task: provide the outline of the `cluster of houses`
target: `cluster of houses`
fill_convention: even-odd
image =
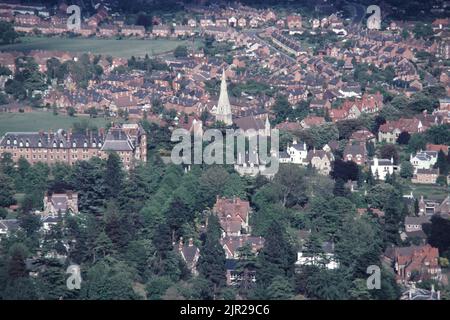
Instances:
[[[187,6],[186,10],[192,17],[183,24],[171,23],[164,24],[159,16],[152,17],[152,31],[147,31],[144,26],[125,24],[125,18],[119,14],[111,12],[111,9],[103,5],[98,6],[95,14],[82,20],[80,28],[70,29],[66,26],[69,15],[67,13],[68,4],[60,3],[55,14],[51,14],[45,7],[33,6],[23,6],[11,4],[4,4],[0,9],[0,20],[14,22],[14,28],[17,32],[46,34],[51,35],[63,34],[71,31],[85,37],[96,35],[101,37],[132,36],[141,38],[146,37],[192,36],[196,34],[218,34],[227,33],[232,28],[257,28],[267,25],[276,25],[283,28],[286,26],[290,29],[300,29],[302,25],[301,15],[292,15],[279,19],[273,10],[258,10],[238,4],[221,10],[201,10]]]
[[[69,215],[73,216],[79,214],[78,203],[78,196],[77,192],[67,191],[66,192],[54,193],[45,193],[43,201],[43,211],[37,211],[34,213],[40,217],[42,224],[41,230],[45,233],[50,231],[52,227],[58,224],[63,216]],[[0,221],[0,238],[9,236],[20,228],[18,219],[4,219]]]
[[[255,256],[264,247],[264,238],[257,236],[252,236],[249,221],[249,217],[251,213],[250,203],[237,197],[229,198],[221,197],[217,196],[216,202],[212,210],[212,214],[216,215],[219,219],[220,226],[222,231],[220,242],[224,250],[226,258],[226,271],[227,285],[233,286],[237,285],[242,281],[244,276],[241,271],[237,269],[237,263],[239,259],[245,259],[240,254],[240,249],[247,247]],[[201,254],[200,249],[194,243],[193,238],[189,239],[188,243],[184,243],[182,237],[175,246],[191,272],[195,275],[198,274],[196,266]],[[246,281],[252,282],[256,282],[256,270],[249,270]]]

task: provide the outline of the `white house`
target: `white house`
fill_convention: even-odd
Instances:
[[[375,156],[373,160],[370,161],[370,165],[371,173],[377,178],[381,180],[385,180],[387,174],[391,175],[396,171],[398,170],[398,167],[394,165],[394,162],[392,157],[389,161],[389,159],[379,159]]]
[[[339,262],[335,259],[334,252],[334,243],[329,242],[325,242],[322,244],[323,254],[318,255],[314,256],[306,255],[300,250],[297,254],[297,260],[294,265],[298,267],[311,265],[318,266],[323,265],[326,269],[330,270],[339,269]]]
[[[303,164],[306,160],[308,152],[306,143],[298,143],[294,138],[292,145],[288,144],[287,149],[286,151],[289,157],[289,163],[299,164]]]
[[[237,21],[238,21],[236,17],[233,16],[228,19],[228,24],[232,27],[236,27],[237,25]]]
[[[419,151],[414,157],[411,153],[410,159],[410,163],[414,166],[416,172],[417,169],[430,169],[433,167],[437,160],[438,152],[436,151]]]

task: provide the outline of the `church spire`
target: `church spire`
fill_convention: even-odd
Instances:
[[[227,125],[232,125],[233,121],[232,120],[231,106],[229,100],[227,89],[225,70],[223,68],[221,83],[220,93],[217,108],[216,117],[216,121],[221,121],[225,123]]]

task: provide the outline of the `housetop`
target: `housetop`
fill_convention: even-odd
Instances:
[[[416,217],[409,216],[405,217],[405,224],[408,225],[419,225],[427,223],[431,222],[430,221],[429,217],[422,216],[420,217]]]

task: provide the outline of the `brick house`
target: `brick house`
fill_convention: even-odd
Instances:
[[[417,169],[413,176],[411,180],[412,183],[423,184],[434,184],[439,176],[439,169]]]
[[[67,131],[60,129],[55,132],[51,130],[47,132],[7,132],[0,140],[0,155],[7,153],[11,153],[13,161],[17,162],[22,157],[32,164],[40,162],[51,164],[59,162],[65,163],[71,165],[80,160],[87,160],[93,157],[98,157],[104,159],[108,158],[108,153],[112,151],[117,152],[121,159],[125,169],[129,169],[134,166],[136,160],[146,162],[147,156],[146,133],[138,124],[124,124],[120,126],[111,127],[107,134],[101,129],[97,132],[90,131],[74,133],[70,130]]]
[[[152,33],[154,36],[163,37],[167,37],[171,34],[171,30],[169,26],[163,25],[154,25],[152,29]]]
[[[291,29],[298,29],[302,28],[302,17],[299,15],[288,15],[286,19],[288,28]]]
[[[249,202],[236,197],[230,198],[232,199],[217,196],[216,202],[213,208],[213,212],[219,217],[219,220],[224,236],[240,236],[242,231],[249,232],[249,215],[251,210]]]
[[[376,140],[376,138],[374,134],[373,133],[366,129],[363,129],[353,132],[349,139],[350,142],[358,142],[362,143],[371,142],[375,142]]]
[[[14,18],[14,20],[16,24],[29,25],[37,25],[41,23],[41,18],[35,15],[27,14],[17,14]]]
[[[238,249],[244,247],[242,246],[248,245],[251,249],[254,254],[257,254],[259,250],[263,248],[264,244],[264,238],[260,237],[245,235],[239,236],[227,236],[220,239],[221,245],[223,246],[227,259],[239,259],[239,254]]]
[[[144,37],[145,35],[145,29],[143,26],[131,25],[124,25],[121,29],[121,34],[123,34],[125,36],[133,36]]]
[[[99,31],[99,35],[103,37],[112,37],[118,34],[119,32],[119,30],[117,26],[116,25],[108,24],[109,25],[104,25],[99,27],[98,29]]]
[[[380,126],[378,135],[378,139],[380,142],[395,143],[397,139],[401,132],[408,132],[409,134],[418,133],[424,132],[427,128],[422,124],[421,120],[414,118],[410,119],[404,118],[400,118],[399,120],[393,121],[388,121],[384,124]]]
[[[426,244],[426,245],[403,247],[390,247],[385,252],[385,257],[386,261],[393,264],[396,275],[397,282],[401,283],[416,282],[422,280],[432,279],[438,281],[442,279],[441,268],[438,262],[439,254],[438,249]]]

